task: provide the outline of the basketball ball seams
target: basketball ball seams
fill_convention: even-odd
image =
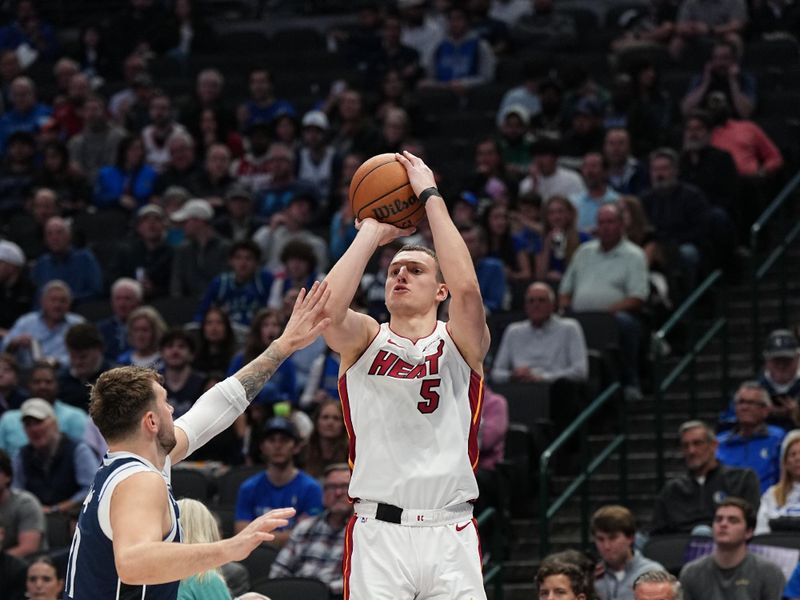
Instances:
[[[400,164],[396,159],[392,158],[373,167],[363,174],[357,184],[354,190],[352,190],[351,197],[351,201],[356,198],[357,194],[359,188],[363,182],[370,174],[384,166],[393,162]]]
[[[404,220],[409,219],[415,215],[420,209],[424,209],[424,204],[420,203],[412,212],[404,216],[393,221],[384,221],[387,223],[393,225]]]
[[[405,187],[411,187],[409,183],[403,183],[403,184],[393,189],[388,191],[380,197],[370,201],[369,203],[362,205],[359,211],[358,217],[361,219],[361,213],[370,206],[392,194],[393,194]],[[413,194],[413,188],[412,191]]]

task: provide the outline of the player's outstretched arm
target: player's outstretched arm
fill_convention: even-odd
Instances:
[[[231,561],[242,560],[260,543],[273,540],[272,530],[286,525],[295,512],[292,508],[273,510],[255,520],[243,531],[232,538],[213,543],[199,544],[182,544],[163,541],[165,511],[168,501],[167,491],[163,479],[159,474],[147,472],[133,475],[118,485],[113,494],[110,509],[110,518],[113,535],[114,558],[118,574],[123,582],[130,585],[152,585],[176,581],[217,567]]]
[[[481,372],[483,359],[489,347],[490,338],[477,276],[470,254],[462,237],[450,216],[443,198],[438,194],[429,196],[425,208],[441,270],[451,296],[449,308],[449,332],[469,364]],[[409,153],[395,155],[406,169],[414,192],[419,197],[424,190],[435,186],[435,180],[431,169],[419,158]]]
[[[303,288],[296,300],[292,314],[282,334],[261,354],[229,378],[211,388],[175,424],[176,447],[169,453],[173,465],[180,461],[231,425],[236,418],[244,411],[285,359],[295,351],[308,345],[321,334],[330,323],[330,319],[324,315],[326,304],[330,298],[330,291],[326,283],[315,282],[307,293]]]
[[[329,287],[331,298],[326,307],[325,313],[331,320],[331,325],[326,329],[324,336],[327,343],[333,350],[341,354],[343,367],[350,363],[350,356],[360,354],[378,330],[378,323],[372,318],[349,309],[351,303],[360,283],[368,262],[377,248],[403,236],[410,235],[414,228],[402,229],[369,218],[356,223],[358,233],[348,249],[329,272],[325,279]]]

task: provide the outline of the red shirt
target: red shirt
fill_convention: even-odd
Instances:
[[[758,175],[760,170],[767,173],[774,173],[782,167],[784,162],[780,151],[761,128],[752,121],[730,119],[723,125],[719,126],[713,130],[711,138],[711,145],[732,154],[739,175],[748,176]]]

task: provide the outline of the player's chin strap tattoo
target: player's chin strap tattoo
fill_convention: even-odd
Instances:
[[[175,425],[184,431],[188,440],[187,457],[214,437],[228,428],[245,409],[261,390],[266,382],[275,372],[287,356],[280,348],[278,343],[273,342],[268,349],[241,369],[234,375],[217,384],[200,397],[188,412],[175,421]]]

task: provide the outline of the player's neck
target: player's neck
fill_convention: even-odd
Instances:
[[[157,442],[149,442],[145,440],[126,440],[126,441],[109,445],[108,449],[109,453],[114,452],[126,452],[134,454],[146,460],[159,470],[163,470],[166,462],[166,455],[157,446]]]
[[[415,343],[420,339],[428,336],[432,334],[436,326],[436,313],[433,311],[428,314],[422,315],[399,315],[393,314],[390,319],[389,327],[393,333],[408,339]]]

